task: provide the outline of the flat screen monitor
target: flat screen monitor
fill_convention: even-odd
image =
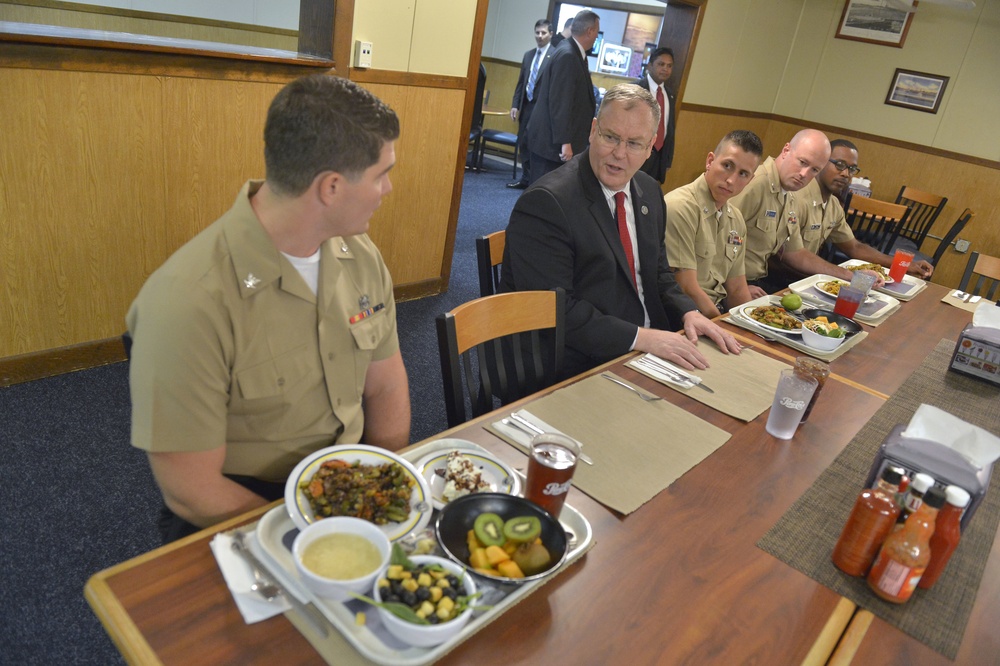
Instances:
[[[627,46],[605,43],[601,49],[598,64],[598,71],[603,73],[610,74],[624,75],[628,72],[633,52],[631,48]]]
[[[589,56],[595,56],[601,53],[604,43],[604,35],[603,31],[599,31],[597,38],[592,48],[588,53]]]

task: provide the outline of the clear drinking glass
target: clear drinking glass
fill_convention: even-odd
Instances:
[[[816,378],[798,374],[794,368],[786,368],[781,374],[766,426],[766,431],[775,437],[788,440],[792,438],[813,395],[818,385]]]

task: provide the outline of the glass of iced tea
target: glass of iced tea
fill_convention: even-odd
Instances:
[[[806,422],[827,379],[830,373],[828,364],[820,360],[810,357],[803,356],[795,359],[795,369],[798,374],[808,376],[817,380],[818,384],[816,389],[802,416],[800,423]]]
[[[570,487],[580,451],[579,443],[567,436],[556,433],[542,433],[533,438],[530,445],[530,456],[527,474],[527,480],[524,494],[525,498],[537,504],[558,518]]]

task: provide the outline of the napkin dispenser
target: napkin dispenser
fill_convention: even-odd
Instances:
[[[949,366],[949,370],[964,374],[1000,387],[1000,329],[977,325],[969,323],[960,334]]]
[[[881,445],[869,472],[865,487],[872,488],[886,466],[895,466],[903,468],[910,479],[918,472],[923,472],[935,478],[935,485],[943,489],[948,485],[956,485],[968,491],[972,499],[961,519],[961,526],[964,530],[987,492],[992,472],[992,464],[979,468],[967,458],[952,448],[931,440],[907,437],[903,437],[902,432],[907,428],[904,423],[893,428]]]

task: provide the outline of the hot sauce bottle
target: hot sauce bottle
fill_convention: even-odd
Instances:
[[[934,484],[934,478],[925,473],[916,473],[913,477],[904,496],[900,513],[897,519],[897,524],[902,525],[910,515],[918,509],[922,502],[924,495]]]
[[[895,498],[903,472],[901,468],[887,467],[874,488],[866,489],[860,493],[831,556],[834,565],[849,575],[863,576],[867,573],[880,546],[893,527],[900,509]]]
[[[926,493],[920,506],[907,520],[902,528],[890,534],[883,545],[875,562],[868,575],[868,583],[877,596],[892,603],[903,603],[909,599],[923,575],[931,556],[930,540],[935,528],[936,517],[945,500],[944,490],[932,486]]]
[[[919,583],[919,588],[928,589],[934,585],[958,545],[961,536],[960,521],[962,515],[971,498],[968,492],[958,486],[950,485],[945,490],[946,504],[940,511],[936,521],[935,531],[930,541],[931,555],[930,561]]]

